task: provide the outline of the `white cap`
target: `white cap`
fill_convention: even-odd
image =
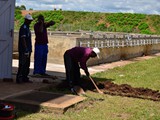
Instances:
[[[99,59],[99,55],[97,55],[101,52],[100,51],[97,47],[95,47],[92,49],[96,54]]]
[[[30,14],[26,14],[25,17],[25,19],[29,20],[33,20],[32,16]]]

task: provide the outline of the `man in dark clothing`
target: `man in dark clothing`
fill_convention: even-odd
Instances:
[[[35,39],[35,46],[34,61],[34,69],[33,74],[36,75],[47,75],[46,72],[47,57],[48,51],[48,41],[47,28],[55,24],[55,22],[54,21],[46,22],[45,23],[44,18],[41,14],[40,16],[39,14],[38,21],[35,25],[34,28],[36,38]]]
[[[93,48],[85,47],[74,47],[74,48],[67,50],[64,54],[64,61],[66,73],[66,78],[69,84],[69,85],[71,88],[76,85],[79,85],[80,75],[80,68],[82,68],[88,77],[89,75],[90,77],[90,74],[86,65],[86,63],[89,58],[93,58],[97,56],[98,58],[98,53],[101,51],[97,48],[96,47],[92,49]]]
[[[31,15],[29,14],[28,13],[25,17],[25,19],[24,24],[20,27],[19,34],[19,41],[18,45],[19,57],[19,65],[16,81],[17,83],[30,82],[28,76],[30,69],[29,71],[30,63],[30,58],[32,50],[31,36],[31,32],[29,28],[29,26],[31,23],[33,19]]]

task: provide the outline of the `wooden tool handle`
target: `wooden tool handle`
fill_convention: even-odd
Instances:
[[[103,94],[103,92],[98,88],[93,79],[89,76],[90,81],[91,80],[95,87],[98,92],[99,93]]]

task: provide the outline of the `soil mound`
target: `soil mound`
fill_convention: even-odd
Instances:
[[[96,82],[96,79],[94,79],[96,84],[97,84],[98,88],[106,94],[122,96],[129,97],[131,97],[145,99],[157,101],[160,101],[160,92],[158,90],[154,90],[147,88],[142,88],[144,87],[139,88],[135,88],[130,85],[126,84],[122,84],[120,85],[116,84],[111,81],[107,80],[104,82]],[[95,90],[95,86],[93,84],[89,79],[84,79],[84,78],[80,81],[79,82],[80,86],[86,91],[87,90],[93,90],[91,91]],[[64,81],[64,82],[58,85],[57,88],[60,89],[70,87],[68,86],[66,81]]]
[[[160,92],[158,90],[154,90],[147,88],[135,88],[127,84],[123,84],[119,85],[115,84],[114,83],[110,81],[107,81],[103,83],[99,83],[103,85],[104,85],[103,91],[107,94],[113,95],[117,95],[129,97],[133,97],[137,98],[148,99],[156,101],[160,101]]]

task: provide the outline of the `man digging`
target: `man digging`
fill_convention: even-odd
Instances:
[[[90,74],[86,65],[86,63],[90,57],[91,58],[98,57],[98,55],[100,52],[101,51],[97,48],[96,47],[92,49],[93,48],[85,47],[75,47],[73,48],[72,48],[68,50],[67,49],[65,53],[64,54],[64,62],[66,73],[66,79],[72,92],[75,94],[79,94],[77,95],[83,94],[85,93],[81,87],[80,86],[80,79],[81,81],[80,76],[81,76],[80,72],[80,68],[82,68],[84,71],[87,77],[88,76],[89,78]]]

